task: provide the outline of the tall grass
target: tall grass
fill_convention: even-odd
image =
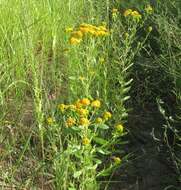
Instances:
[[[9,161],[8,166],[9,170],[4,180],[9,179],[20,170],[20,166],[25,158],[28,150],[31,155],[34,160],[34,153],[30,147],[30,139],[34,138],[33,143],[41,144],[34,148],[40,153],[44,163],[44,130],[43,126],[44,118],[44,114],[54,105],[50,101],[51,97],[56,96],[56,102],[61,97],[65,96],[66,92],[65,82],[67,63],[64,53],[66,37],[64,31],[66,26],[75,24],[77,19],[84,13],[84,1],[53,1],[27,1],[24,3],[21,1],[5,1],[1,2],[1,13],[0,17],[1,21],[1,70],[0,87],[1,85],[0,98],[1,102],[0,107],[1,111],[0,113],[2,142],[5,152],[2,158],[8,160],[13,158],[13,163]],[[17,144],[22,144],[22,149],[17,150]],[[13,154],[17,151],[17,157]],[[6,135],[11,136],[6,139]],[[16,159],[21,155],[16,163]],[[17,164],[13,170],[14,164]],[[2,175],[5,171],[3,168]]]
[[[133,82],[135,59],[146,54],[155,56],[155,61],[172,82],[173,88],[167,90],[175,94],[176,102],[173,127],[166,119],[167,127],[171,129],[175,137],[179,142],[180,138],[177,125],[180,121],[180,98],[181,94],[180,85],[180,65],[178,61],[180,45],[179,36],[180,31],[178,20],[171,19],[162,13],[156,12],[152,15],[144,10],[145,4],[138,9],[133,7],[138,4],[135,0],[131,6],[126,1],[123,6],[119,2],[106,0],[102,1],[87,0],[38,0],[28,0],[24,1],[16,0],[10,0],[0,2],[0,117],[0,164],[0,173],[1,189],[11,188],[24,189],[39,188],[43,189],[47,188],[65,190],[73,190],[78,189],[86,190],[99,189],[103,187],[101,182],[105,176],[112,176],[117,168],[127,161],[128,155],[124,150],[124,145],[127,141],[122,140],[127,133],[126,126],[130,106],[127,102],[130,98],[130,90]],[[77,44],[70,43],[73,32],[67,33],[66,29],[71,28],[74,32],[80,29],[81,24],[85,26],[87,24],[93,28],[102,28],[104,35],[97,35],[94,30],[91,34],[85,32],[81,38],[81,42]],[[154,22],[160,35],[157,39],[161,47],[162,54],[158,57],[148,48],[147,43],[154,33],[152,26]],[[123,15],[126,8],[132,8],[136,15]],[[77,103],[90,113],[82,116]],[[174,151],[174,160],[179,168],[180,164],[179,157]],[[72,124],[67,130],[69,116],[75,118],[77,123],[71,120]],[[147,91],[149,95],[153,95],[149,87],[149,78]],[[90,120],[87,124],[79,124],[83,116],[84,122]],[[144,103],[144,99],[138,97],[137,104],[140,100]],[[91,101],[89,105],[82,100]],[[101,106],[97,106],[97,101],[101,102]],[[66,111],[62,109],[62,105],[66,106]],[[95,122],[99,117],[99,125]],[[85,126],[85,132],[80,126]],[[97,100],[94,108],[94,100]],[[170,148],[172,154],[174,148]],[[160,88],[155,85],[154,89]]]

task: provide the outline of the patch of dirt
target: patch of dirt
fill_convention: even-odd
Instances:
[[[159,113],[156,109],[154,109],[150,111],[138,111],[130,116],[129,122],[128,124],[130,132],[130,142],[126,148],[128,153],[132,152],[134,154],[134,158],[130,160],[129,163],[124,165],[117,171],[112,179],[116,183],[110,183],[108,190],[164,190],[168,189],[171,190],[175,190],[179,187],[174,170],[167,160],[166,153],[160,149],[159,144],[155,142],[151,134],[154,127],[157,138],[161,134],[160,132],[162,129],[163,122],[161,117]]]

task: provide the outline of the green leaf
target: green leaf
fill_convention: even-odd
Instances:
[[[98,137],[94,137],[93,140],[97,143],[101,145],[104,145],[109,143],[109,142],[102,138]]]
[[[94,164],[96,165],[90,166],[85,167],[86,170],[96,170],[96,169],[98,165],[99,164]]]
[[[115,165],[110,165],[108,168],[104,169],[97,174],[97,178],[98,177],[102,176],[101,177],[109,176],[112,172],[117,166]]]
[[[78,132],[82,130],[76,126],[73,126],[69,129],[73,129],[71,130]]]
[[[129,81],[124,83],[124,86],[127,86],[131,84],[133,80],[134,79],[130,79]]]
[[[98,127],[104,130],[109,129],[109,126],[105,124],[99,124]]]
[[[122,100],[123,102],[128,100],[129,98],[130,100],[130,96],[125,96]]]
[[[111,153],[112,152],[105,150],[101,149],[97,149],[97,152],[102,153],[100,154],[107,155]]]
[[[93,159],[97,165],[101,164],[102,162],[102,161],[96,158]]]
[[[122,92],[124,94],[128,93],[131,87],[126,87],[128,88],[124,88]]]
[[[82,173],[82,170],[75,172],[73,175],[74,178],[78,178]]]
[[[69,187],[68,190],[77,190],[73,187]]]

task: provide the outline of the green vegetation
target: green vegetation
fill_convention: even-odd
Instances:
[[[137,139],[143,138],[142,131],[146,134],[166,164],[171,168],[168,175],[174,175],[174,180],[156,188],[161,189],[178,189],[181,181],[181,126],[181,40],[180,35],[181,13],[179,1],[130,1],[125,2],[105,0],[101,1],[89,0],[28,0],[24,1],[18,0],[1,0],[0,5],[0,110],[0,189],[40,189],[71,190],[93,190],[118,188],[123,189],[125,185],[120,186],[119,182],[127,169],[145,154],[149,156],[149,150],[143,151],[143,155],[139,155],[142,147],[135,144],[133,150],[130,145]],[[153,113],[156,112],[158,118],[153,126],[148,129],[149,123],[146,118],[149,112],[149,118],[154,118]],[[144,120],[144,127],[133,125],[135,118],[143,112],[143,118],[138,118],[138,122]],[[137,188],[135,180],[133,187]],[[149,189],[148,185],[142,188]],[[129,183],[128,179],[124,182]]]

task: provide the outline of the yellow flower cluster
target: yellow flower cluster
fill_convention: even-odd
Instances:
[[[65,105],[67,104],[59,104],[58,106],[58,110],[62,113],[66,114],[67,113],[69,117],[65,120],[65,124],[67,127],[75,125],[86,126],[90,125],[91,121],[89,119],[89,112],[93,111],[93,113],[97,109],[101,107],[101,103],[100,100],[97,99],[93,100],[88,99],[90,98],[85,97],[81,99],[79,99],[73,104]],[[106,121],[113,116],[112,115],[110,112],[106,111],[101,115],[103,116],[99,117],[99,116],[94,119],[94,122],[98,124],[98,123],[102,123]],[[48,123],[53,123],[53,120],[49,119]],[[74,113],[74,115],[69,115],[72,113]]]
[[[104,25],[98,26],[93,25],[84,23],[82,23],[79,28],[82,33],[86,34],[84,33],[88,33],[91,34],[95,36],[104,36],[109,34],[108,30]]]
[[[54,119],[52,117],[48,117],[47,120],[48,125],[52,125],[54,123]]]
[[[71,32],[71,37],[70,35],[69,42],[72,46],[73,45],[80,43],[82,39],[85,34],[92,34],[94,36],[105,36],[109,34],[108,30],[104,25],[98,26],[93,25],[91,24],[83,23],[82,24],[81,23],[77,29],[74,32],[72,28],[68,28],[67,27],[66,32]]]
[[[66,126],[69,126],[67,127],[74,125],[76,123],[76,119],[71,117],[69,117],[66,121]]]
[[[130,9],[126,9],[128,10],[125,10],[123,14],[125,17],[132,16],[134,18],[139,20],[139,18],[140,20],[142,16],[141,15],[138,11]]]

